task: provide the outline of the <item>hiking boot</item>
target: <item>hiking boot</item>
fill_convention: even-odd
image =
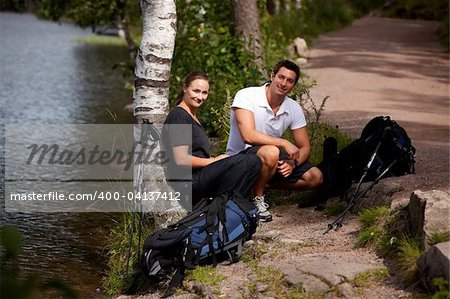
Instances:
[[[270,208],[268,204],[264,202],[264,195],[262,196],[255,196],[254,200],[253,201],[255,205],[258,209],[258,213],[259,219],[261,222],[268,222],[272,221],[272,217],[271,213],[266,209]]]

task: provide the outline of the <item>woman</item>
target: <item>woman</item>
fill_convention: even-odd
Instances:
[[[199,71],[195,71],[188,74],[185,79],[174,108],[166,118],[163,139],[169,158],[169,164],[166,170],[166,177],[169,183],[178,191],[181,185],[187,186],[186,182],[189,178],[190,171],[192,171],[192,203],[194,204],[204,197],[213,197],[228,192],[233,191],[243,197],[249,196],[251,188],[259,173],[261,166],[259,158],[255,155],[240,154],[230,157],[225,154],[214,157],[210,156],[208,137],[197,116],[197,111],[208,98],[210,83],[206,73]]]

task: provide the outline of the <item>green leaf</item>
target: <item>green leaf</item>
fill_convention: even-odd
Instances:
[[[1,243],[5,249],[7,255],[11,256],[16,257],[20,254],[22,247],[22,236],[19,230],[14,226],[5,226],[0,229],[0,239]]]

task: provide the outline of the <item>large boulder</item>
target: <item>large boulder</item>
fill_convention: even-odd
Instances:
[[[446,235],[450,234],[450,224],[449,220],[450,210],[450,195],[444,191],[434,190],[425,192],[417,190],[412,193],[408,207],[409,221],[409,225],[413,233],[417,234],[420,239],[422,245],[426,248],[431,244],[435,243],[434,240],[437,235]]]
[[[421,256],[419,258],[416,262],[420,273],[420,277],[423,283],[431,288],[433,279],[438,278],[443,278],[447,281],[449,281],[450,257],[450,241],[440,243],[432,246]]]

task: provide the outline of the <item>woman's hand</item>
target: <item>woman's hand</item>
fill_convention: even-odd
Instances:
[[[280,160],[281,161],[278,161],[277,171],[284,177],[287,177],[292,173],[293,167],[289,162]]]

